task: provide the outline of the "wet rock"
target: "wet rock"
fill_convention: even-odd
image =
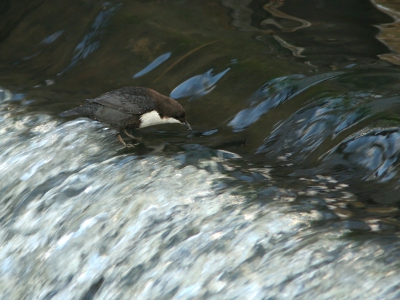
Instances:
[[[342,229],[347,230],[354,232],[370,231],[371,229],[365,222],[358,220],[346,220],[342,222]]]

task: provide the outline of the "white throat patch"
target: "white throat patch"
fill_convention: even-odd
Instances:
[[[177,123],[181,124],[181,122],[173,118],[161,118],[157,111],[153,110],[153,111],[143,114],[140,119],[141,121],[140,128],[156,125],[161,124],[173,123]]]

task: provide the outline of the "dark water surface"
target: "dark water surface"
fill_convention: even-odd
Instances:
[[[400,73],[395,38],[397,33],[396,2],[325,0],[124,1],[120,2],[82,1],[4,1],[0,3],[0,292],[2,299],[370,299],[399,299],[400,204]],[[116,138],[116,131],[87,118],[61,120],[57,114],[101,94],[124,86],[147,86],[176,99],[184,106],[193,133],[174,125],[149,128],[133,133],[142,138],[134,148],[123,148]]]

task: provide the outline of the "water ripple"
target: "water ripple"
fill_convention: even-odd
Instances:
[[[179,85],[170,93],[170,97],[176,99],[187,97],[190,97],[190,100],[194,100],[203,96],[211,92],[216,86],[216,82],[220,80],[230,69],[230,67],[224,71],[215,75],[212,74],[213,69],[211,69],[205,73],[200,75],[195,76],[185,81]]]
[[[319,169],[323,172],[330,172],[339,178],[348,178],[356,186],[360,186],[362,193],[366,196],[371,197],[376,201],[380,203],[387,203],[400,202],[400,195],[397,191],[400,185],[399,173],[400,169],[400,133],[398,128],[373,129],[366,132],[363,130],[345,140],[329,152],[323,160]]]
[[[103,32],[102,29],[106,26],[108,21],[112,16],[116,10],[121,6],[117,5],[101,11],[97,16],[93,24],[92,24],[90,32],[85,35],[83,39],[76,47],[74,51],[74,55],[72,59],[70,64],[62,71],[57,75],[61,75],[70,69],[74,66],[80,61],[86,58],[87,56],[98,48],[100,44],[100,38]]]
[[[54,42],[57,38],[61,36],[64,31],[65,30],[61,30],[59,31],[58,31],[48,36],[39,43],[42,44],[50,44]]]
[[[146,74],[154,69],[164,62],[170,57],[171,53],[172,52],[168,52],[158,57],[152,62],[142,70],[137,73],[133,76],[133,78],[137,78],[142,76]]]
[[[356,299],[355,295],[349,296],[355,285],[347,280],[350,271],[356,281],[374,281],[364,291],[379,298],[388,298],[392,292],[375,286],[396,287],[398,283],[396,272],[390,272],[396,267],[398,242],[391,240],[384,244],[346,238],[341,231],[370,230],[366,222],[347,220],[336,228],[312,225],[316,222],[331,221],[339,218],[326,207],[353,195],[329,179],[325,185],[321,180],[312,183],[302,180],[300,190],[278,188],[265,168],[246,170],[232,163],[230,159],[241,160],[238,155],[189,144],[184,151],[171,155],[138,157],[131,154],[117,155],[114,133],[96,122],[84,118],[65,123],[57,122],[49,116],[32,114],[21,117],[10,103],[5,103],[9,115],[0,124],[5,133],[0,136],[0,189],[1,193],[0,218],[0,283],[1,294],[8,299],[25,299],[29,290],[29,297],[37,299],[80,299],[95,295],[99,298],[148,299],[179,297],[185,299],[196,297],[205,298],[265,297],[276,298],[284,293],[296,297],[311,297],[317,288],[309,288],[313,284],[327,288],[331,297],[340,298],[345,293],[347,298]],[[383,265],[370,257],[379,252],[388,262]],[[321,279],[320,273],[331,278],[332,287]],[[257,171],[259,185],[248,179]],[[388,155],[397,151],[398,145],[394,145]],[[13,126],[20,121],[20,127]]]
[[[321,74],[306,78],[302,75],[294,75],[277,78],[270,81],[265,84],[251,96],[248,101],[252,107],[246,108],[242,110],[227,124],[232,127],[234,131],[241,131],[256,122],[263,115],[269,112],[273,108],[281,104],[313,86],[324,81],[331,79],[343,73],[341,72],[331,72],[329,73]],[[257,106],[253,106],[253,105],[261,101]]]

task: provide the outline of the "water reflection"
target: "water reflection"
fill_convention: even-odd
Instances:
[[[87,56],[98,48],[100,44],[100,39],[104,29],[108,21],[115,12],[115,10],[119,8],[120,5],[117,5],[106,8],[111,3],[105,3],[104,9],[99,13],[95,19],[94,23],[92,24],[91,29],[84,37],[82,41],[77,45],[74,51],[74,55],[71,60],[70,64],[61,72],[57,74],[61,75],[70,69],[74,66],[80,61],[86,58]]]
[[[187,97],[191,98],[188,100],[194,100],[199,98],[209,93],[216,87],[216,83],[231,69],[227,67],[227,69],[213,76],[213,69],[211,69],[205,73],[200,75],[197,75],[185,81],[179,85],[170,93],[170,97],[176,99]]]
[[[395,51],[388,53],[380,54],[379,57],[392,63],[398,65],[400,64],[400,57],[398,53],[400,48],[399,41],[399,12],[400,8],[399,4],[395,1],[372,0],[371,2],[376,6],[376,8],[388,14],[393,18],[393,22],[388,23],[384,24],[379,24],[378,26],[381,30],[377,37],[380,40],[389,47]]]
[[[154,69],[164,62],[171,56],[171,52],[167,53],[166,53],[158,57],[142,70],[137,73],[133,76],[133,78],[137,78],[146,74]]]
[[[264,20],[260,23],[260,26],[273,25],[285,32],[293,32],[313,25],[309,22],[300,18],[287,14],[279,10],[279,6],[280,7],[284,5],[284,1],[271,1],[263,6],[263,9],[270,13],[274,18],[268,18]],[[276,19],[283,19],[290,20],[301,24],[297,26],[288,27],[283,24],[278,22]]]
[[[59,30],[61,31],[58,31],[48,36],[39,43],[41,44],[50,44],[52,43],[59,37],[63,34],[64,30]]]
[[[269,112],[273,108],[283,103],[309,88],[317,84],[341,74],[341,72],[333,72],[331,73],[321,74],[307,78],[302,75],[292,75],[274,79],[264,85],[252,95],[250,97],[248,101],[252,107],[247,108],[242,110],[229,122],[229,126],[233,127],[234,131],[242,131],[247,127],[258,121],[261,116]],[[258,103],[260,103],[256,106],[253,106]]]
[[[264,144],[256,151],[259,153],[265,153],[269,156],[286,156],[290,155],[296,161],[302,161],[327,140],[333,139],[346,130],[350,129],[357,124],[364,120],[396,107],[399,101],[397,97],[389,98],[384,98],[380,95],[362,92],[357,93],[350,93],[332,98],[325,98],[310,104],[296,112],[281,124],[266,138]]]
[[[335,2],[323,1],[315,1],[314,9],[310,10],[307,1],[288,2],[271,0],[267,1],[234,1],[224,0],[221,4],[232,9],[232,25],[243,30],[257,32],[256,39],[269,47],[269,53],[288,58],[287,54],[282,51],[282,47],[289,50],[295,63],[309,64],[318,68],[334,68],[348,64],[353,60],[362,61],[369,57],[391,52],[386,47],[371,36],[374,29],[356,25],[351,20],[369,19],[369,24],[391,23],[393,20],[385,14],[381,13],[368,1],[361,4],[356,8],[353,3],[346,1]],[[356,16],[353,15],[354,9],[364,12]],[[385,40],[389,41],[390,37],[381,36]],[[378,35],[380,30],[375,30],[374,36]],[[281,47],[276,46],[271,36]],[[339,24],[336,20],[338,19],[342,20]]]
[[[305,179],[289,188],[277,183],[266,168],[240,168],[241,157],[236,154],[188,144],[183,151],[169,155],[149,156],[117,155],[111,132],[99,123],[83,119],[61,123],[48,116],[38,114],[21,117],[15,102],[0,104],[0,108],[8,107],[5,121],[1,122],[0,147],[7,150],[0,153],[0,188],[2,192],[0,239],[2,246],[0,253],[0,280],[8,283],[0,287],[2,294],[11,299],[23,299],[29,289],[31,297],[41,299],[74,299],[86,297],[140,299],[171,297],[186,299],[197,297],[247,298],[277,297],[284,292],[295,297],[311,297],[321,285],[329,290],[329,295],[339,299],[345,291],[347,296],[356,288],[346,279],[349,271],[356,282],[374,281],[366,287],[371,296],[388,298],[398,284],[396,271],[399,242],[395,237],[374,242],[369,239],[351,239],[347,234],[373,230],[367,221],[348,219],[339,221],[340,205],[353,200],[355,196],[331,178]],[[376,289],[377,284],[387,289]],[[380,258],[388,262],[377,263]]]
[[[356,190],[362,194],[362,197],[368,197],[379,203],[383,203],[387,204],[400,202],[400,194],[398,190],[400,186],[399,169],[400,141],[400,134],[398,128],[386,129],[374,129],[367,132],[362,131],[347,139],[334,148],[323,160],[320,169],[322,173],[331,172],[340,180],[347,180],[353,184]]]
[[[378,30],[375,26],[391,19],[378,11],[367,1],[314,1],[312,10],[309,0],[280,2],[279,10],[267,10],[263,7],[278,1],[124,1],[122,9],[111,11],[114,4],[107,3],[103,14],[98,14],[98,1],[72,1],[56,14],[53,1],[43,2],[34,12],[28,13],[31,1],[23,7],[8,1],[13,10],[0,10],[0,24],[15,24],[0,31],[0,83],[4,88],[0,95],[0,233],[0,291],[4,299],[101,299],[218,298],[300,298],[359,299],[361,294],[372,299],[398,299],[399,206],[399,112],[400,76],[397,69],[375,57],[390,50],[374,38]],[[132,85],[132,67],[171,52],[178,58],[155,79],[158,69],[134,79],[134,84],[151,87],[165,94],[190,77],[176,89],[176,97],[195,98],[209,93],[199,101],[180,100],[198,131],[189,134],[162,127],[140,131],[143,141],[134,149],[123,149],[112,131],[103,124],[83,118],[67,122],[56,117],[58,113],[87,99],[122,86]],[[69,64],[71,68],[55,81],[46,81]],[[48,54],[33,56],[32,43]],[[76,48],[73,61],[60,59]],[[54,31],[65,30],[53,43],[39,44],[56,38]],[[213,75],[212,67],[223,72]],[[32,57],[24,62],[20,57]]]
[[[397,171],[398,157],[400,153],[400,136],[398,130],[394,129],[395,130],[375,130],[359,137],[355,137],[339,145],[334,152],[337,155],[339,155],[345,159],[349,165],[354,165],[354,169],[362,169],[362,180],[369,180],[376,179],[383,182],[390,180],[397,175]]]
[[[241,30],[246,31],[260,31],[251,25],[252,23],[251,18],[254,11],[248,6],[253,2],[250,0],[239,1],[233,0],[221,0],[221,4],[226,7],[233,9],[231,14],[232,20],[231,24],[235,27]]]
[[[13,98],[13,94],[7,89],[0,87],[0,103],[8,101]]]
[[[293,45],[289,43],[277,35],[273,35],[273,37],[283,48],[287,49],[291,52],[294,57],[301,58],[306,57],[303,55],[302,54],[305,49],[305,48]]]

